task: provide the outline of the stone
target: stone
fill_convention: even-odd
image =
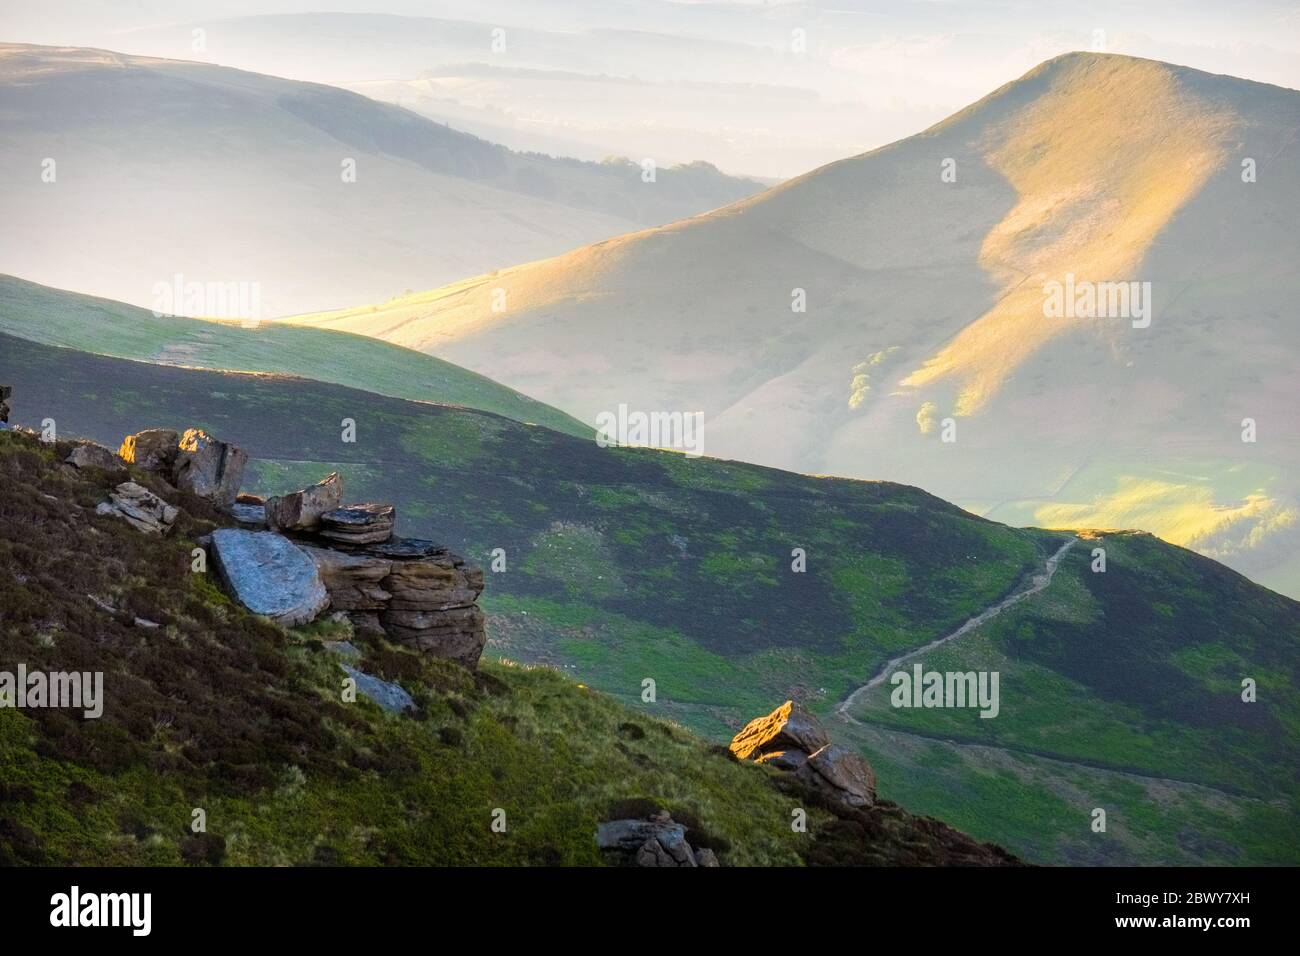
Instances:
[[[829,744],[829,738],[822,724],[799,703],[792,701],[787,701],[769,715],[751,720],[733,739],[729,748],[741,761],[770,751],[794,749],[811,754]]]
[[[696,863],[698,867],[707,868],[716,868],[720,867],[720,863],[716,855],[712,849],[708,848],[700,848],[695,851]]]
[[[596,838],[598,847],[603,850],[615,850],[628,853],[634,853],[643,848],[647,841],[657,841],[661,834],[668,833],[669,843],[679,839],[684,843],[685,837],[685,826],[679,823],[666,823],[632,819],[605,821],[598,825]]]
[[[240,529],[221,528],[212,533],[213,552],[218,570],[237,599],[252,612],[266,616],[286,627],[309,623],[329,605],[329,595],[311,558],[288,539],[274,532],[258,532]]]
[[[391,594],[380,584],[391,572],[392,562],[365,554],[355,554],[311,546],[303,544],[299,546],[313,561],[323,582],[330,594],[332,607],[347,611],[381,610],[387,607]]]
[[[319,482],[307,488],[282,496],[271,497],[265,501],[265,512],[268,525],[272,530],[290,531],[302,531],[313,530],[319,526],[321,515],[339,508],[342,500],[343,484],[341,477],[336,473],[331,473]]]
[[[105,470],[118,470],[125,467],[125,462],[116,454],[107,448],[92,442],[85,442],[76,446],[65,460],[69,464],[79,469],[93,467]]]
[[[365,549],[367,553],[380,557],[409,559],[448,556],[455,558],[447,548],[430,541],[419,539],[394,537],[386,542],[370,546]]]
[[[240,525],[248,528],[261,530],[267,528],[266,510],[264,505],[238,501],[231,506],[230,514]]]
[[[799,778],[805,782],[832,795],[848,806],[859,807],[874,804],[876,797],[876,786],[874,772],[867,761],[859,754],[846,748],[832,744],[818,750],[809,756],[806,762],[798,771]]]
[[[320,515],[320,535],[330,540],[353,545],[365,545],[388,541],[391,537],[395,519],[395,509],[391,504],[364,503],[331,510]]]
[[[228,511],[236,501],[248,459],[247,454],[233,444],[218,440],[199,429],[188,429],[180,440],[173,470],[174,485],[209,501],[217,507]]]
[[[126,437],[119,448],[118,455],[126,462],[147,471],[171,478],[179,444],[179,433],[169,429],[148,429]]]
[[[437,611],[417,611],[387,610],[379,612],[379,620],[390,637],[426,653],[455,661],[469,668],[475,667],[486,643],[485,615],[478,606],[470,606]]]
[[[771,751],[761,754],[754,758],[757,762],[765,764],[787,772],[797,772],[801,766],[807,762],[808,756],[804,751],[793,749]]]
[[[444,551],[443,554],[409,561],[393,561],[389,576],[383,581],[384,587],[392,593],[391,608],[402,610],[443,610],[466,606],[475,602],[482,592],[484,585],[482,569],[470,566],[457,556]]]
[[[385,681],[344,664],[343,668],[356,683],[358,691],[364,694],[384,710],[391,713],[400,713],[407,710],[415,710],[415,704],[409,693],[395,683]]]
[[[146,488],[133,482],[123,482],[110,495],[109,501],[101,503],[96,509],[97,514],[122,518],[138,530],[147,533],[163,535],[170,531],[178,515],[178,509],[164,501]]]

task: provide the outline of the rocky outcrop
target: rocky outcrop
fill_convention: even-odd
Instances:
[[[162,476],[171,481],[180,438],[178,432],[168,429],[148,429],[125,437],[117,454],[126,462],[149,472]]]
[[[338,473],[332,473],[311,487],[282,496],[271,497],[265,501],[265,521],[270,529],[282,531],[304,531],[316,529],[321,524],[321,515],[339,508],[342,502],[343,484]]]
[[[867,761],[858,753],[830,742],[828,734],[820,721],[795,701],[787,701],[770,714],[750,721],[731,741],[730,750],[739,760],[749,759],[795,775],[800,781],[848,807],[864,807],[876,803],[876,782],[874,772]]]
[[[215,439],[199,429],[186,430],[179,442],[173,472],[173,482],[178,488],[210,501],[219,508],[229,511],[238,496],[248,455],[233,444]]]
[[[609,821],[598,824],[596,839],[599,848],[620,858],[622,862],[643,867],[718,867],[719,863],[713,851],[707,848],[693,849],[686,838],[686,829],[683,824],[674,822],[666,811],[661,811],[646,820],[628,819]]]
[[[810,754],[831,743],[822,724],[797,702],[787,701],[770,714],[750,721],[731,741],[730,750],[741,760],[751,759],[757,755],[792,750]]]
[[[138,530],[145,533],[164,535],[170,531],[178,515],[178,509],[170,505],[144,487],[133,482],[123,482],[110,495],[110,500],[97,506],[96,514],[114,516],[125,520]]]
[[[219,572],[239,601],[255,613],[264,615],[286,626],[309,623],[329,605],[329,595],[311,559],[288,538],[273,532],[258,532],[240,529],[220,528],[211,535],[215,563]]]
[[[364,503],[330,510],[320,515],[320,536],[343,544],[360,545],[386,542],[392,537],[395,521],[395,508],[390,504]]]
[[[417,539],[396,539],[348,552],[320,546],[323,542],[301,545],[312,559],[330,593],[333,608],[350,611],[357,626],[371,623],[371,614],[389,637],[430,654],[474,667],[486,642],[485,616],[475,603],[484,588],[483,572],[443,547]]]
[[[125,467],[125,463],[119,456],[103,446],[89,441],[76,446],[64,461],[69,464],[79,469],[93,467],[108,470],[118,470]]]

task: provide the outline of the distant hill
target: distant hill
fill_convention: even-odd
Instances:
[[[442,540],[486,565],[498,547],[507,569],[488,575],[489,655],[554,665],[633,708],[725,741],[747,720],[790,696],[807,702],[840,739],[857,744],[877,769],[882,795],[1040,863],[1295,863],[1300,860],[1295,769],[1300,707],[1300,606],[1194,554],[1142,534],[1090,534],[1070,546],[1049,584],[920,660],[933,669],[951,661],[1004,674],[999,716],[885,708],[871,692],[856,695],[845,719],[835,709],[891,660],[945,636],[1025,587],[1071,535],[1010,528],[976,517],[915,488],[889,483],[806,477],[757,466],[648,450],[616,449],[481,412],[408,402],[312,381],[168,367],[97,356],[0,335],[0,382],[14,385],[13,421],[33,425],[52,418],[61,433],[112,442],[146,425],[197,426],[240,444],[258,460],[245,484],[264,493],[287,490],[339,469],[355,498],[399,502],[399,532]],[[342,443],[338,425],[345,415],[357,422],[357,443]],[[1095,807],[1105,808],[1111,824],[1104,835],[1090,829]],[[1257,703],[1240,700],[1244,677],[1258,684]],[[641,700],[645,678],[656,681],[656,703]],[[1107,571],[1093,572],[1096,547],[1107,550]],[[807,570],[794,571],[795,549],[803,549]]]
[[[592,430],[563,413],[481,376],[424,354],[357,335],[266,324],[246,328],[237,321],[214,321],[155,315],[148,310],[109,300],[53,289],[10,276],[0,275],[0,331],[40,343],[69,347],[93,353],[169,365],[301,376],[401,398],[476,408],[582,437],[592,435]]]
[[[656,168],[653,182],[644,181],[640,161],[587,162],[520,153],[349,91],[205,64],[134,56],[99,50],[0,44],[0,104],[6,131],[0,154],[7,228],[0,240],[0,260],[9,272],[151,308],[154,285],[181,274],[192,280],[258,283],[265,316],[372,301],[516,262],[554,254],[597,239],[707,211],[760,190],[760,183],[727,176],[704,162]]]
[[[1272,588],[1300,596],[1300,421],[1293,413],[1300,329],[1292,319],[1300,244],[1291,225],[1300,215],[1300,92],[1125,56],[1079,53],[1049,61],[922,134],[828,166],[709,215],[587,246],[559,257],[503,270],[367,309],[322,313],[293,321],[371,335],[430,352],[494,377],[590,422],[615,407],[704,411],[709,453],[805,472],[907,481],[999,521],[1057,527],[1141,528],[1214,557]],[[1109,282],[1149,283],[1150,325],[1135,315],[1049,317],[1049,287]],[[1245,419],[1254,421],[1256,441],[1242,442]],[[949,418],[956,441],[942,441]]]

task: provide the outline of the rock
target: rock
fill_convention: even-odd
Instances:
[[[0,425],[4,425],[8,422],[10,411],[10,406],[8,400],[12,394],[12,386],[0,385]]]
[[[482,592],[484,585],[482,569],[467,565],[462,558],[445,551],[440,554],[415,560],[391,562],[391,573],[382,584],[393,595],[389,607],[399,610],[443,610],[466,606],[474,603]]]
[[[448,556],[457,560],[463,560],[454,555],[445,547],[428,540],[392,537],[389,541],[367,547],[366,552],[373,555],[396,559],[409,559]]]
[[[96,514],[120,517],[142,532],[164,535],[170,530],[178,515],[178,509],[170,505],[144,487],[132,482],[123,482],[110,495],[110,500],[97,506]]]
[[[233,444],[217,440],[198,429],[188,429],[180,440],[173,470],[174,484],[179,488],[211,501],[217,507],[227,510],[235,503],[248,459],[247,454]]]
[[[240,525],[248,528],[261,530],[267,528],[265,505],[259,504],[237,501],[230,508],[230,514]]]
[[[332,607],[347,611],[378,610],[387,607],[391,594],[379,583],[390,575],[392,562],[365,554],[354,554],[300,544],[301,549],[312,559],[330,595]]]
[[[86,442],[76,446],[64,461],[79,469],[89,467],[94,467],[106,470],[117,470],[125,467],[125,462],[117,455],[105,447],[92,442]]]
[[[801,780],[832,795],[848,806],[859,807],[874,804],[876,797],[876,789],[874,772],[867,761],[858,753],[837,745],[828,745],[811,754],[797,774]]]
[[[301,531],[312,530],[319,526],[321,515],[339,508],[342,500],[343,484],[341,477],[336,473],[332,473],[314,485],[287,495],[269,498],[265,503],[267,523],[272,530],[288,530]]]
[[[349,641],[325,641],[322,645],[331,652],[352,660],[360,659],[363,656],[362,651]]]
[[[772,766],[780,770],[791,772],[795,772],[807,762],[808,756],[804,751],[793,749],[771,751],[761,754],[754,758],[757,762]]]
[[[372,611],[347,612],[355,634],[378,637],[388,637],[387,633],[380,622],[378,614]]]
[[[356,681],[357,689],[371,699],[382,709],[392,714],[415,709],[415,702],[408,693],[397,684],[385,681],[360,671],[344,663],[342,668]]]
[[[598,847],[603,850],[616,850],[628,853],[635,853],[651,840],[657,841],[661,833],[669,833],[669,841],[685,840],[685,826],[679,823],[667,823],[630,819],[603,822],[598,825],[596,838]]]
[[[395,519],[395,508],[388,504],[364,503],[331,510],[320,515],[320,535],[330,540],[348,544],[359,545],[371,544],[388,541],[391,537]]]
[[[148,429],[126,437],[117,454],[125,461],[149,472],[159,474],[171,479],[178,450],[179,434],[171,429]]]
[[[379,620],[389,636],[427,653],[452,660],[470,668],[476,667],[486,642],[485,615],[477,605],[438,611],[420,611],[386,610],[379,613]]]
[[[695,857],[697,866],[704,868],[716,868],[720,867],[720,863],[714,851],[708,848],[700,848],[695,851]]]
[[[829,744],[829,737],[820,722],[801,705],[793,701],[787,701],[769,715],[751,720],[733,739],[729,747],[737,758],[743,760],[771,751],[794,749],[811,754]]]
[[[237,599],[253,612],[264,615],[286,626],[310,623],[329,603],[328,593],[310,557],[286,538],[276,533],[223,528],[212,533],[213,550],[218,569]]]

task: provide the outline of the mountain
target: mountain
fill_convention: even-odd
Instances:
[[[0,44],[0,104],[7,131],[0,152],[7,225],[0,247],[6,270],[51,285],[78,289],[157,309],[156,284],[171,285],[178,274],[193,282],[245,283],[256,289],[262,317],[371,300],[530,258],[551,255],[593,240],[703,212],[759,190],[759,183],[726,176],[704,162],[658,168],[653,182],[644,182],[640,160],[596,163],[519,153],[352,92],[203,64],[124,55],[100,50]]]
[[[154,314],[148,310],[118,302],[50,288],[10,276],[0,275],[0,332],[46,344],[69,347],[93,353],[169,365],[263,373],[316,379],[400,398],[476,408],[581,437],[590,436],[593,431],[567,415],[486,378],[424,354],[357,335],[258,323],[204,320]]]
[[[88,354],[0,334],[0,382],[13,385],[13,421],[114,444],[143,426],[198,427],[239,444],[256,460],[244,482],[251,492],[287,492],[337,469],[357,499],[399,502],[399,533],[434,538],[489,567],[495,552],[505,569],[487,574],[488,657],[550,665],[645,715],[677,722],[720,743],[781,699],[798,698],[825,721],[834,739],[860,748],[877,771],[881,796],[1005,847],[1033,863],[1296,863],[1300,858],[1296,787],[1300,606],[1209,560],[1144,534],[1017,530],[981,519],[911,486],[796,475],[760,466],[642,449],[614,448],[478,411],[411,402],[308,380],[163,366]],[[989,721],[973,710],[882,709],[872,679],[905,654],[899,669],[950,662],[1004,675],[999,716]],[[340,441],[341,418],[356,420],[356,443]],[[1109,814],[1106,834],[1092,832],[1097,807]],[[1240,698],[1245,677],[1259,687],[1253,704]],[[647,677],[655,681],[655,701],[642,699]],[[1106,571],[1096,573],[1097,549],[1106,550]],[[41,507],[34,489],[19,499]]]
[[[998,521],[1056,527],[1139,527],[1222,561],[1277,590],[1300,595],[1300,424],[1291,412],[1300,330],[1287,318],[1296,291],[1300,93],[1122,55],[1069,54],[1042,65],[922,134],[829,166],[705,216],[622,237],[366,309],[298,316],[294,322],[363,333],[424,350],[493,377],[590,422],[612,408],[704,411],[707,453],[806,472],[907,481]],[[1101,282],[1108,317],[1049,316],[1052,289],[1096,292]]]

